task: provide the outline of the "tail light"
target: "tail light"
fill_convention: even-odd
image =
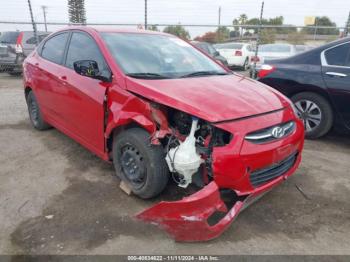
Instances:
[[[236,50],[234,55],[237,56],[242,56],[242,51],[238,50]]]
[[[261,68],[258,73],[258,77],[261,78],[265,77],[270,74],[274,71],[275,71],[276,68],[274,66],[266,64],[265,64],[261,66]]]
[[[16,53],[23,53],[23,47],[22,43],[23,37],[23,32],[21,32],[18,36],[16,41],[15,50]]]
[[[260,58],[257,56],[252,56],[251,58],[251,62],[260,62]]]

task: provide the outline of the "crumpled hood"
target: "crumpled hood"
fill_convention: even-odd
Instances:
[[[269,112],[280,109],[289,105],[289,103],[283,95],[261,83],[239,75],[231,74],[233,75],[198,77],[175,79],[153,80],[138,79],[127,77],[126,82],[128,90],[158,103],[163,104],[211,122],[216,122],[226,120],[232,120]]]

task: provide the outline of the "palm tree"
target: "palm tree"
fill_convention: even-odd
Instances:
[[[241,14],[238,19],[240,25],[245,25],[247,20],[248,20],[248,16],[245,14]],[[241,37],[243,34],[243,29],[242,27],[240,28],[241,32]]]
[[[68,7],[69,19],[70,23],[75,23],[86,24],[86,19],[85,4],[85,0],[68,0]]]

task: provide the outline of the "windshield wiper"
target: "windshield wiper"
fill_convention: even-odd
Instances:
[[[136,78],[147,79],[168,79],[169,77],[160,74],[154,73],[144,72],[146,73],[129,73],[125,75]]]
[[[181,78],[183,78],[195,76],[199,76],[214,75],[225,75],[229,74],[226,72],[210,71],[197,71],[195,72],[194,72],[187,74],[181,76]]]

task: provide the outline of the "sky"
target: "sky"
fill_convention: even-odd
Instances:
[[[260,16],[260,9],[262,0],[148,0],[148,24],[203,24],[218,25],[218,9],[221,5],[221,24],[226,25],[232,24],[232,20],[243,13],[247,14],[248,18]],[[286,24],[303,25],[305,16],[328,16],[339,26],[344,26],[350,11],[350,0],[265,0],[264,13],[264,18],[283,16]],[[144,0],[85,0],[87,23],[129,23],[136,24],[144,22]],[[43,5],[47,6],[47,22],[68,22],[67,0],[31,0],[35,20],[39,22],[43,22],[43,13],[41,7]],[[0,21],[30,21],[27,0],[0,0]],[[0,31],[15,30],[31,30],[30,25],[0,24]],[[214,30],[216,28],[200,27],[187,27],[192,37],[202,34],[207,31]],[[49,31],[53,31],[63,26],[48,26]],[[39,30],[43,30],[44,26],[38,25]]]

